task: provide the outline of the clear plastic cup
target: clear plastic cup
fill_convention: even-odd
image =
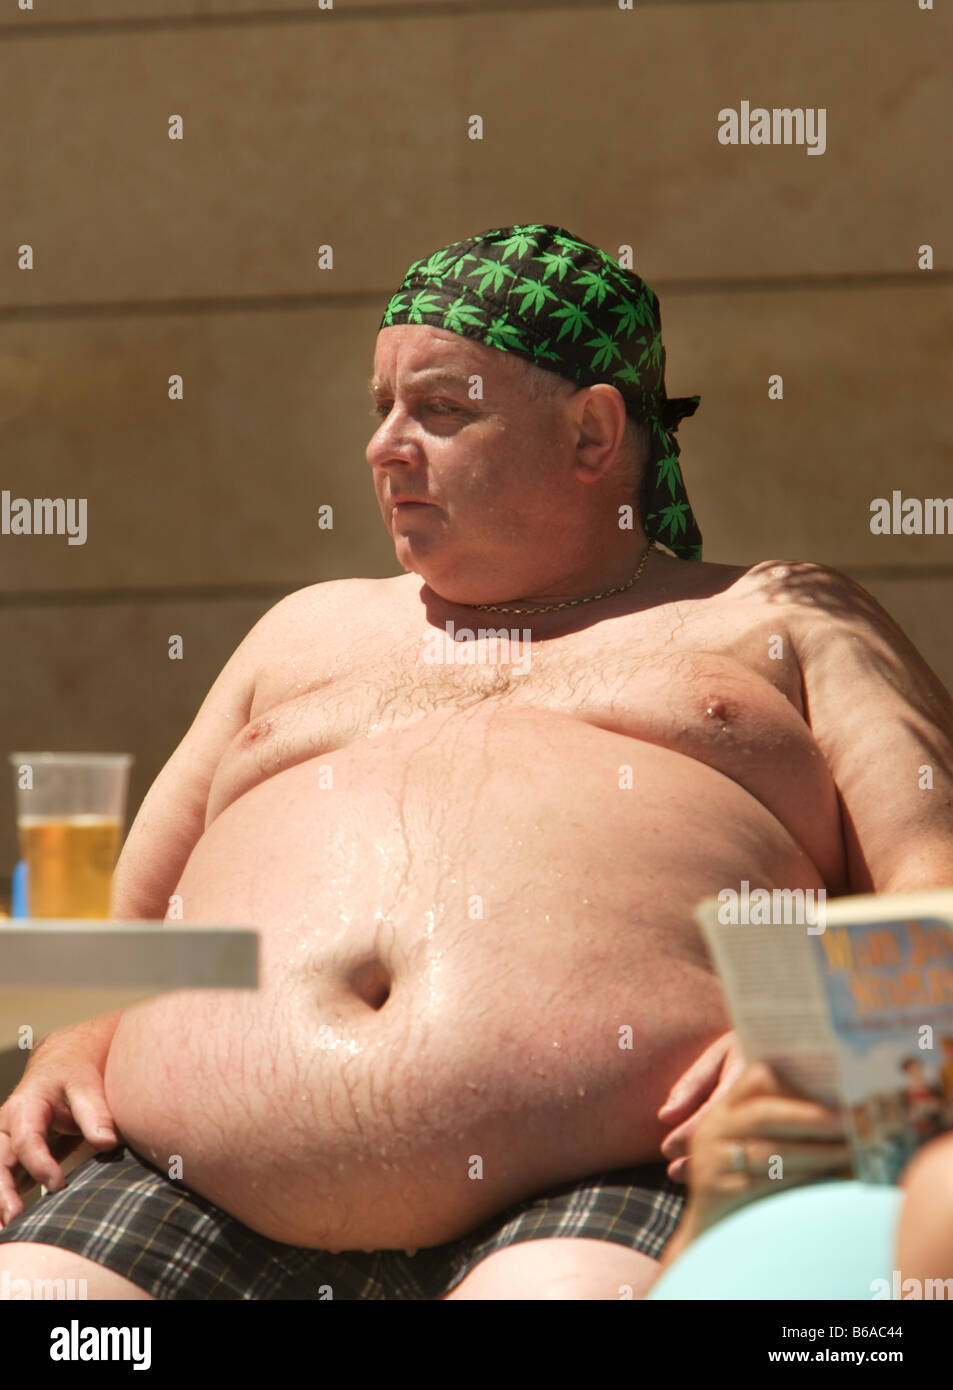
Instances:
[[[27,864],[30,918],[62,918],[109,919],[112,877],[119,850],[125,818],[129,771],[134,758],[127,754],[20,752],[9,755],[15,779],[17,825],[21,856]]]

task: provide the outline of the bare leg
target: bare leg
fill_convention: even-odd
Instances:
[[[0,1246],[0,1275],[7,1271],[10,1282],[4,1279],[0,1285],[0,1298],[14,1299],[17,1279],[47,1281],[72,1279],[86,1281],[86,1297],[90,1300],[153,1300],[152,1296],[127,1279],[88,1259],[58,1247],[28,1242],[13,1242]],[[75,1284],[76,1289],[82,1289],[83,1285]]]
[[[482,1261],[446,1296],[446,1300],[613,1300],[643,1298],[660,1271],[656,1260],[613,1242],[582,1238],[553,1238],[523,1242],[496,1252]]]

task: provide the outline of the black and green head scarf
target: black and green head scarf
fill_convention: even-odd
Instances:
[[[679,448],[675,434],[680,419],[694,414],[700,397],[667,398],[664,383],[665,360],[658,300],[648,285],[598,248],[555,226],[532,224],[491,230],[451,245],[412,265],[387,307],[380,328],[414,323],[441,328],[518,356],[583,386],[606,382],[620,390],[630,415],[648,425],[651,438],[645,531],[683,559],[701,559],[701,535],[688,500],[678,462]]]

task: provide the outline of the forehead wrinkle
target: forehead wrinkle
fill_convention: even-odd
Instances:
[[[465,375],[442,368],[432,368],[407,373],[404,378],[404,386],[411,390],[420,385],[446,384],[466,389],[469,385],[469,378]],[[373,397],[382,393],[385,388],[376,378],[371,378],[368,382],[368,389]]]

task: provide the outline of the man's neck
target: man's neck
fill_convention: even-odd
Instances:
[[[524,584],[528,591],[524,594],[501,594],[498,579],[488,591],[485,582],[473,586],[472,597],[456,596],[456,584],[447,585],[455,597],[451,598],[425,581],[420,596],[427,605],[431,621],[443,622],[445,617],[464,620],[514,610],[527,618],[594,608],[611,601],[613,597],[633,592],[657,568],[660,553],[650,548],[649,541],[643,536],[640,542],[622,557],[559,579],[541,582],[538,588],[531,584]]]

